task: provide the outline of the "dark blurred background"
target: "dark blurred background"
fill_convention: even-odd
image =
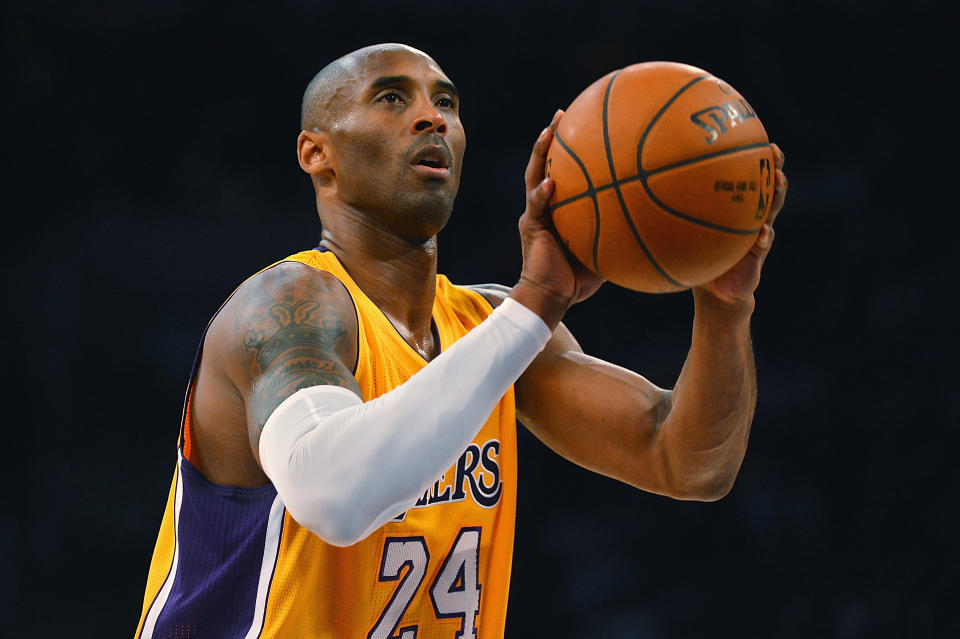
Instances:
[[[952,229],[956,175],[945,147],[956,131],[954,24],[943,2],[633,2],[434,3],[294,1],[213,5],[176,0],[12,3],[3,10],[4,289],[10,370],[4,385],[8,409],[5,506],[0,535],[0,635],[7,637],[130,637],[136,628],[150,558],[174,466],[182,396],[201,330],[224,298],[247,276],[280,257],[315,245],[320,233],[310,185],[294,160],[301,92],[314,73],[332,58],[373,42],[402,41],[431,53],[461,90],[468,145],[465,173],[453,220],[440,238],[440,266],[455,282],[515,282],[521,264],[515,222],[523,206],[522,174],[531,145],[552,114],[607,71],[645,60],[677,60],[704,67],[742,91],[786,154],[790,191],[760,289],[753,328],[761,394],[747,457],[733,492],[717,504],[683,503],[636,491],[566,463],[521,429],[518,528],[507,637],[958,637],[954,459],[959,398],[951,355],[956,287]],[[690,294],[640,295],[608,285],[566,319],[586,350],[671,387],[688,348],[692,306]]]

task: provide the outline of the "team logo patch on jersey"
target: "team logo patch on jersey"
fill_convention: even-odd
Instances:
[[[464,501],[469,494],[477,504],[484,508],[493,508],[499,503],[502,493],[502,483],[499,463],[500,441],[492,438],[480,446],[472,442],[459,458],[452,470],[442,476],[426,490],[412,508],[421,508],[443,503]],[[406,515],[405,511],[391,520],[395,522],[402,522]],[[452,474],[452,482],[447,478]]]

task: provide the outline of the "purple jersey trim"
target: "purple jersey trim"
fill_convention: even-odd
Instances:
[[[168,598],[154,630],[154,637],[212,636],[225,639],[245,637],[253,622],[257,591],[263,561],[267,525],[276,490],[272,484],[254,488],[243,488],[219,485],[208,481],[185,457],[181,463],[182,502],[178,518],[177,540],[179,553],[178,570]]]

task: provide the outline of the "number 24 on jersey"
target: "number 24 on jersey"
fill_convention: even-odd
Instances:
[[[475,620],[479,612],[481,586],[478,581],[479,552],[481,527],[463,527],[459,532],[451,550],[445,558],[435,579],[427,586],[435,614],[440,619],[461,618],[461,628],[452,639],[477,639]],[[368,634],[366,639],[416,639],[419,626],[413,625],[397,628],[408,607],[423,585],[430,557],[425,540],[422,536],[387,537],[384,545],[378,579],[382,582],[399,581],[392,597]]]

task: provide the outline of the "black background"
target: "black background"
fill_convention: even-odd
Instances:
[[[35,3],[3,10],[4,231],[7,442],[4,520],[0,533],[0,635],[15,637],[124,637],[136,629],[150,557],[172,474],[183,390],[201,331],[222,300],[243,278],[284,255],[314,246],[319,235],[311,187],[293,157],[302,89],[325,62],[366,44],[398,40],[428,51],[459,86],[468,143],[464,177],[453,220],[440,237],[440,266],[455,282],[515,282],[521,264],[515,222],[523,206],[522,171],[537,133],[588,84],[609,71],[642,60],[677,60],[704,67],[745,94],[786,156],[791,189],[758,295],[753,329],[761,393],[748,454],[733,492],[717,504],[683,503],[636,491],[566,463],[521,429],[518,529],[507,631],[508,637],[940,637],[958,630],[953,481],[957,398],[950,339],[954,329],[953,166],[946,146],[956,133],[954,30],[943,2],[706,2],[392,3],[280,1],[263,5],[154,2]],[[587,351],[672,386],[688,346],[692,304],[689,292],[650,297],[607,286],[565,320]]]

